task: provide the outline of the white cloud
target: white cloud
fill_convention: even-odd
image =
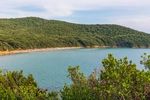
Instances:
[[[2,14],[1,15],[0,17],[17,17],[28,15],[33,16],[39,16],[44,17],[44,16],[48,18],[48,17],[63,16],[67,16],[71,15],[74,11],[79,10],[103,9],[103,7],[118,7],[122,6],[127,7],[141,7],[150,6],[150,1],[148,0],[5,0],[0,2],[0,12],[7,12]],[[15,9],[23,6],[27,6],[25,5],[30,5],[37,6],[43,9],[45,9],[45,12],[41,13],[42,12],[32,12],[32,13],[20,10],[21,9]],[[12,13],[7,13],[8,11]],[[12,14],[13,13],[15,14]],[[16,16],[15,15],[16,13]]]

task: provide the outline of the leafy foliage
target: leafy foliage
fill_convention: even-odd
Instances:
[[[149,100],[150,92],[150,71],[141,71],[136,69],[136,65],[134,64],[126,58],[120,59],[119,60],[115,58],[111,55],[108,55],[108,58],[107,58],[102,61],[103,65],[103,70],[93,72],[89,77],[87,77],[82,73],[80,72],[79,67],[71,67],[68,69],[69,73],[69,76],[72,81],[72,84],[68,86],[66,84],[64,87],[62,91],[61,90],[62,96],[62,98],[65,100],[138,100],[145,99]]]
[[[13,72],[0,73],[0,99],[3,100],[55,100],[53,99],[57,100],[58,99],[57,97],[57,93],[53,92],[49,92],[46,90],[38,88],[36,83],[33,78],[32,75],[26,76],[28,77],[23,76],[23,75],[22,71],[18,72],[17,71],[13,71]]]
[[[75,46],[92,47],[96,46],[123,47],[149,47],[150,45],[150,35],[145,33],[141,32],[125,27],[117,25],[92,25],[76,24],[53,20],[47,20],[39,18],[33,17],[26,17],[28,18],[7,19],[0,19],[0,50],[6,50],[27,49],[39,48],[56,47],[68,47]]]
[[[150,55],[147,55],[145,52],[143,57],[142,55],[142,59],[141,64],[142,64],[146,67],[145,68],[150,70]]]

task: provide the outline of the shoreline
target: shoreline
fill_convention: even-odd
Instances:
[[[55,48],[45,48],[33,49],[19,50],[5,51],[0,51],[0,56],[8,55],[19,54],[26,53],[35,52],[39,52],[50,51],[63,50],[75,49],[79,49],[84,47],[57,47]]]
[[[17,50],[7,51],[9,50],[5,51],[0,51],[0,56],[10,55],[17,54],[27,53],[34,52],[38,52],[51,51],[64,50],[75,49],[88,48],[118,48],[115,46],[112,47],[108,46],[94,46],[92,47],[88,46],[86,47],[60,47],[46,48],[41,48],[29,49],[21,50]],[[139,48],[137,47],[131,47],[134,48]]]

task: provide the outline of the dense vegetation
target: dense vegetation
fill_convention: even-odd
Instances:
[[[110,54],[109,56],[102,61],[103,66],[101,70],[96,70],[89,76],[88,77],[83,74],[79,69],[79,67],[70,67],[68,68],[69,76],[67,76],[71,79],[72,83],[69,85],[65,85],[62,90],[58,93],[59,92],[52,92],[42,89],[38,88],[38,87],[32,76],[32,75],[27,76],[27,77],[23,76],[23,75],[22,71],[18,72],[14,71],[15,72],[1,72],[0,75],[0,99],[7,100],[60,100],[112,100],[150,100],[150,56],[146,55],[142,56],[142,60],[141,63],[149,70],[139,70],[137,69],[135,64],[134,64],[126,58],[121,59],[117,59]]]
[[[125,47],[149,47],[150,45],[150,35],[143,32],[141,32],[125,27],[117,25],[92,25],[76,24],[53,20],[47,20],[39,18],[32,17],[28,17],[26,18],[6,19],[0,19],[0,50],[5,50],[26,49],[40,48],[55,47],[69,47],[73,46],[92,47],[96,46]]]
[[[0,100],[53,100],[58,98],[58,97],[56,92],[49,92],[46,90],[38,88],[38,87],[33,77],[31,76],[33,75],[30,75],[26,77],[23,75],[22,71],[19,72],[15,71],[13,72],[6,72],[0,73]]]
[[[63,100],[150,100],[150,73],[149,69],[148,71],[141,70],[143,71],[137,69],[135,64],[134,64],[126,58],[121,59],[117,59],[112,56],[113,55],[108,55],[108,58],[107,58],[102,61],[103,65],[103,69],[99,71],[95,71],[88,77],[85,76],[79,69],[79,67],[71,67],[67,70],[69,71],[69,76],[72,81],[72,84],[69,86],[65,85],[62,91],[61,90]],[[150,58],[150,57],[146,55],[143,57],[142,63],[145,65],[146,68],[150,68],[150,62],[149,64]]]

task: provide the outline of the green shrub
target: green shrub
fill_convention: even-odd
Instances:
[[[135,64],[134,64],[126,58],[121,59],[117,59],[115,58],[110,54],[107,58],[102,61],[103,67],[103,69],[98,71],[93,72],[89,77],[87,77],[82,73],[80,72],[79,67],[69,67],[68,71],[69,73],[69,78],[71,79],[72,83],[71,85],[65,85],[62,91],[61,92],[62,96],[61,94],[63,100],[140,100],[147,99],[150,95],[150,71],[146,71],[142,70],[143,71],[137,70],[137,69]]]
[[[1,72],[0,75],[0,99],[3,100],[54,100],[58,99],[57,97],[57,93],[53,92],[49,92],[46,90],[38,88],[36,83],[33,77],[31,76],[33,75],[30,75],[26,77],[23,75],[22,71],[18,72],[18,71],[9,72],[11,71],[4,73]]]

